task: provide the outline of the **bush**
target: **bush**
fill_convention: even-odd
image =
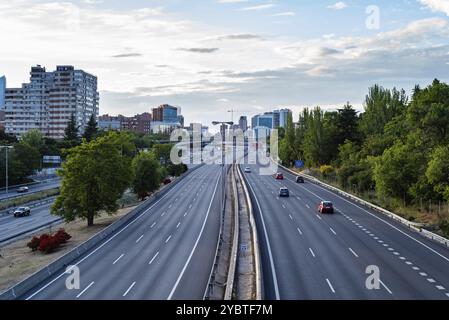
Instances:
[[[46,233],[43,234],[39,237],[35,237],[26,245],[33,250],[31,251],[36,251],[38,250],[46,254],[50,253],[57,249],[61,245],[67,242],[72,237],[63,229],[59,229],[54,235],[50,235]]]
[[[329,165],[323,165],[320,167],[320,171],[323,176],[327,176],[331,174],[335,171],[333,167]]]
[[[27,243],[27,246],[31,249],[32,249],[33,252],[37,251],[40,243],[40,239],[39,238],[35,236],[36,237],[33,237],[31,241]]]

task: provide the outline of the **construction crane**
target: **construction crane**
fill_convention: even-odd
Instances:
[[[231,113],[231,119],[233,123],[234,121],[234,113],[239,112],[239,113],[250,112],[246,110],[239,110],[231,109],[226,112]]]

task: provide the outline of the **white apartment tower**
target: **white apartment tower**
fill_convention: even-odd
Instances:
[[[31,129],[39,129],[45,136],[56,139],[63,139],[64,131],[73,114],[74,115],[81,135],[83,133],[92,114],[98,119],[99,94],[97,90],[97,78],[81,70],[77,70],[72,66],[57,66],[56,71],[47,72],[45,68],[39,65],[31,68],[29,83],[23,84],[21,88],[7,88],[5,94],[5,132],[19,137]]]

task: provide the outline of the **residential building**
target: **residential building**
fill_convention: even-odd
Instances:
[[[151,132],[156,133],[166,132],[170,132],[177,128],[182,128],[184,125],[184,118],[181,114],[181,109],[167,104],[164,104],[156,108],[153,108],[152,111],[153,119],[151,125]]]
[[[278,110],[274,110],[273,112],[276,116],[275,123],[275,128],[281,127],[285,128],[287,125],[287,120],[289,115],[293,113],[292,112],[290,109],[282,109]]]
[[[30,77],[30,82],[23,84],[21,88],[7,88],[5,94],[5,132],[19,137],[31,129],[36,129],[42,132],[45,136],[56,139],[62,139],[66,128],[73,114],[80,133],[83,134],[92,115],[98,118],[99,100],[99,94],[97,90],[97,77],[71,66],[57,66],[55,71],[47,72],[45,68],[39,65],[31,68]]]
[[[108,130],[113,130],[120,131],[121,129],[121,120],[123,116],[110,116],[106,114],[99,117],[98,124],[99,129]]]

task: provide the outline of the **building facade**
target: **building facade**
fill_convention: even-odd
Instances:
[[[7,88],[5,94],[5,132],[19,137],[28,131],[34,129],[41,131],[45,136],[56,139],[62,139],[66,128],[73,114],[80,132],[82,135],[92,114],[98,119],[99,101],[99,94],[97,90],[97,78],[92,75],[81,70],[77,70],[72,66],[57,66],[55,71],[47,72],[45,68],[38,65],[31,68],[30,77],[30,82],[23,84],[21,88]]]
[[[121,129],[121,120],[122,116],[111,116],[107,114],[106,114],[99,117],[98,124],[99,129],[104,130],[113,130],[120,131]]]
[[[248,120],[247,116],[241,116],[239,119],[238,127],[243,131],[245,132],[248,128]]]
[[[281,109],[279,110],[274,110],[273,112],[276,116],[275,124],[275,128],[281,127],[285,128],[287,125],[288,116],[293,113],[292,112],[290,109]]]
[[[5,96],[6,84],[6,80],[5,76],[1,76],[3,77],[0,77],[0,110],[4,110],[5,104]]]

